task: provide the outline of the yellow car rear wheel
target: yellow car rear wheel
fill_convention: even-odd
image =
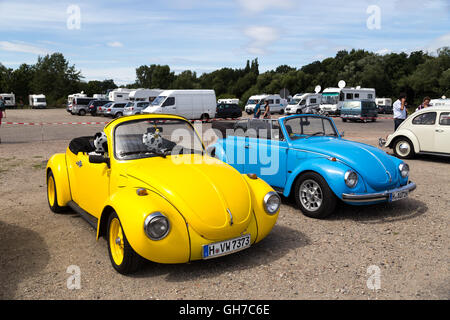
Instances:
[[[115,270],[122,274],[129,274],[137,271],[140,267],[143,260],[132,248],[129,244],[124,232],[119,218],[115,212],[112,212],[109,217],[108,222],[107,238],[108,246],[108,251],[111,262]]]
[[[58,197],[55,180],[54,176],[51,170],[49,170],[47,176],[47,193],[48,203],[50,208],[52,212],[57,213],[61,213],[67,211],[68,208],[63,206],[59,206],[58,203]]]

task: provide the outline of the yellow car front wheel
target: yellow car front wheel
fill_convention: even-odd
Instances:
[[[48,203],[50,208],[52,212],[57,213],[61,213],[67,210],[67,207],[62,207],[58,205],[58,202],[56,185],[54,176],[51,170],[49,170],[47,176],[47,193]]]
[[[119,219],[119,218],[115,212],[110,214],[108,221],[107,241],[108,243],[108,251],[111,262],[115,270],[122,274],[129,274],[134,272],[138,270],[141,265],[143,259],[134,251],[128,242]]]

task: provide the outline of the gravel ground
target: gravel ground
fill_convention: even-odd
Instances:
[[[0,271],[0,298],[5,299],[450,299],[449,252],[450,160],[445,158],[423,157],[408,161],[411,168],[411,178],[419,187],[408,199],[394,203],[362,207],[354,207],[342,204],[328,220],[315,220],[303,216],[290,199],[284,199],[278,222],[268,237],[258,244],[242,252],[216,259],[179,265],[164,265],[147,262],[141,271],[131,276],[120,275],[110,266],[105,239],[95,240],[95,231],[75,213],[55,215],[48,208],[46,196],[45,167],[47,159],[54,153],[64,152],[73,137],[92,134],[100,130],[103,125],[49,125],[41,126],[1,125],[0,130],[2,141],[0,145]],[[392,130],[393,124],[391,119],[381,119],[375,123],[344,123],[337,119],[336,123],[340,131],[345,131],[345,138],[376,145],[379,136],[383,137]],[[8,110],[6,121],[19,122],[108,121],[104,118],[71,116],[63,110]],[[79,266],[81,273],[81,289],[69,290],[66,285],[71,274],[66,269],[72,265]],[[373,265],[380,269],[380,290],[368,289],[368,267]]]

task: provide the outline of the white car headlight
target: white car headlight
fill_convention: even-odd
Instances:
[[[409,166],[405,163],[401,163],[399,166],[399,170],[402,177],[405,178],[409,175]]]
[[[345,183],[349,188],[353,188],[357,185],[358,181],[358,177],[356,173],[357,172],[351,171],[353,170],[349,170],[345,173],[344,177]]]
[[[272,191],[265,195],[263,205],[264,203],[264,208],[268,214],[272,215],[276,213],[280,207],[281,203],[281,198],[276,192]]]
[[[170,226],[169,220],[160,212],[155,212],[147,216],[144,223],[144,230],[146,234],[150,239],[155,240],[160,240],[166,237],[169,232]]]

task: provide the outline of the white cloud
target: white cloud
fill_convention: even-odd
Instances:
[[[268,52],[268,46],[274,42],[279,39],[279,33],[275,28],[264,26],[251,26],[244,30],[245,35],[250,38],[250,42],[247,47],[247,51],[251,54],[262,55]]]
[[[430,52],[434,52],[438,50],[437,49],[444,47],[450,47],[450,33],[447,33],[431,41],[424,49]]]
[[[383,48],[383,49],[378,50],[374,53],[381,55],[385,55],[388,54],[392,52],[393,51],[387,48]]]
[[[123,44],[121,42],[117,41],[112,41],[114,42],[110,42],[106,44],[110,47],[123,47]]]
[[[136,74],[135,67],[117,67],[95,68],[83,68],[82,66],[81,71],[82,75],[84,76],[86,81],[95,80],[113,79],[116,84],[120,85],[133,83],[136,79]]]
[[[295,3],[291,0],[237,0],[237,2],[241,8],[242,8],[248,13],[252,14],[261,12],[267,9],[288,9],[293,7]]]
[[[38,47],[22,42],[18,42],[0,41],[0,50],[5,51],[17,52],[26,53],[30,53],[38,55],[45,55],[50,53],[48,49]]]

